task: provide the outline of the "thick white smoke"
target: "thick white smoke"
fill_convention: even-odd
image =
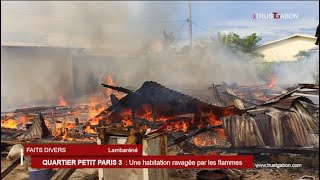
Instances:
[[[279,64],[278,68],[276,68],[276,78],[278,82],[276,83],[280,84],[284,84],[290,86],[299,83],[311,83],[311,84],[316,82],[317,78],[319,78],[319,52],[315,52],[310,55],[310,56],[299,61],[283,63]]]
[[[76,86],[80,88],[90,88],[89,76],[94,76],[93,80],[99,82],[91,85],[99,85],[105,75],[112,74],[118,85],[138,87],[145,81],[152,80],[168,86],[175,86],[179,91],[186,87],[193,89],[205,89],[213,83],[217,84],[223,82],[240,84],[244,85],[266,83],[260,76],[261,66],[244,60],[239,56],[228,52],[215,41],[210,44],[208,48],[201,49],[196,44],[192,53],[174,53],[164,49],[163,40],[163,30],[165,29],[169,32],[176,32],[183,22],[170,22],[187,18],[187,11],[182,19],[177,10],[182,6],[186,6],[188,2],[113,2],[105,1],[91,2],[87,1],[77,2],[57,2],[53,1],[39,2],[5,2],[1,1],[1,37],[6,41],[14,41],[55,46],[76,47],[85,48],[85,52],[76,54],[73,60],[73,71],[77,71],[72,78],[77,79]],[[44,84],[44,77],[49,80],[55,75],[64,73],[68,76],[72,70],[66,70],[65,64],[60,62],[60,68],[43,64],[37,68],[37,62],[31,67],[37,69],[38,74],[34,73],[33,69],[25,69],[17,70],[17,66],[12,63],[6,67],[7,72],[15,70],[14,78],[4,74],[6,85],[12,87],[28,79],[28,84],[20,92],[25,95],[17,97],[17,91],[2,91],[1,96],[15,97],[13,103],[29,102],[35,95],[44,99],[51,97],[57,97],[60,93],[56,87],[66,87],[66,77],[62,77],[53,87],[50,83]],[[288,83],[311,82],[315,65],[313,60],[299,63],[291,67],[280,67],[278,75],[278,83]],[[147,54],[148,49],[155,53]],[[12,55],[5,60],[11,61]],[[104,55],[97,58],[97,54]],[[26,71],[33,71],[33,73],[26,73]],[[180,35],[175,33],[175,38]],[[87,56],[89,52],[92,56]]]

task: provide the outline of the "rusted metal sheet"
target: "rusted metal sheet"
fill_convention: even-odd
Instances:
[[[301,116],[302,120],[303,120],[308,132],[312,133],[319,134],[319,122],[317,122],[317,119],[310,113],[308,109],[303,106],[300,102],[296,102],[292,104],[296,112]]]
[[[17,139],[22,140],[29,140],[38,139],[46,137],[50,134],[48,129],[46,125],[45,124],[43,116],[40,113],[39,117],[36,117],[31,127],[24,133],[17,138]]]
[[[300,84],[288,89],[287,90],[275,87],[269,89],[267,85],[253,86],[238,87],[232,88],[232,90],[236,96],[235,97],[242,101],[248,107],[255,105],[253,104],[259,105],[263,105],[267,106],[268,105],[273,104],[279,105],[279,108],[286,108],[290,106],[291,102],[293,102],[297,97],[292,96],[294,95],[298,96],[302,101],[305,100],[309,103],[313,103],[309,99],[305,99],[299,97],[310,97],[310,94],[314,96],[311,97],[318,96],[319,94],[319,86],[314,84]],[[227,91],[220,93],[228,93]],[[277,104],[276,103],[281,103]]]
[[[291,88],[288,92],[270,100],[263,104],[254,108],[245,116],[232,116],[224,119],[224,127],[229,140],[230,140],[234,147],[242,147],[250,145],[256,145],[261,146],[263,145],[273,147],[319,147],[319,123],[316,119],[301,102],[309,104],[313,104],[311,100],[305,97],[299,96],[292,96],[292,93],[300,89],[307,88],[318,88],[315,86],[302,84],[294,88]],[[257,125],[252,132],[254,136],[261,134],[262,143],[258,143],[259,138],[253,139],[245,138],[246,136],[243,131],[251,130],[250,129],[254,123]]]
[[[233,98],[233,103],[237,108],[241,109],[245,109],[245,106],[241,99],[237,98]],[[233,91],[232,89],[228,88],[226,88],[226,92],[231,95],[235,97],[236,97],[236,95]]]
[[[271,105],[274,107],[280,108],[283,109],[290,109],[292,107],[293,103],[299,101],[303,101],[307,103],[313,104],[313,102],[309,99],[305,97],[299,96],[292,96],[288,97],[284,99],[278,100],[280,101],[273,104]]]
[[[265,146],[265,144],[262,137],[257,125],[254,119],[247,115],[242,115],[244,116],[232,116],[225,118],[223,118],[223,124],[226,136],[227,136],[227,141],[229,141],[232,145],[232,147],[258,147]]]
[[[265,103],[266,104],[274,103],[289,97],[294,93],[298,91],[298,90],[305,89],[319,89],[319,86],[318,85],[310,84],[299,84],[298,86],[294,87],[288,89],[286,93],[280,95],[273,98],[272,98]]]
[[[258,115],[253,117],[253,118],[256,122],[258,129],[259,129],[262,136],[262,138],[264,142],[267,146],[275,146],[275,142],[274,138],[269,138],[269,135],[272,130],[271,117],[266,114],[260,114]]]
[[[223,124],[228,140],[232,143],[233,147],[248,147],[257,146],[264,147],[262,146],[277,147],[319,147],[319,124],[315,121],[314,117],[296,102],[298,108],[296,109],[291,108],[292,111],[283,111],[268,106],[270,112],[259,114],[252,116],[248,115],[238,116],[233,116],[223,119]],[[249,133],[252,137],[249,137]]]

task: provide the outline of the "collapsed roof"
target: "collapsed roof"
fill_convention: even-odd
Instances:
[[[135,91],[128,90],[124,88],[120,88],[107,85],[104,86],[127,93],[129,94],[119,100],[114,104],[98,115],[96,118],[104,117],[108,115],[112,116],[114,114],[119,113],[122,109],[126,109],[137,110],[142,106],[146,104],[151,105],[155,112],[158,117],[171,116],[175,116],[183,114],[202,112],[213,112],[218,118],[228,116],[232,114],[241,114],[245,112],[239,109],[234,106],[223,107],[219,107],[214,105],[203,102],[200,100],[195,98],[167,88],[155,82],[151,81],[147,81],[137,90]]]
[[[306,97],[292,95],[301,89],[319,89],[317,85],[304,84],[300,84],[296,87],[288,89],[287,92],[265,101],[257,100],[254,101],[250,100],[251,103],[244,102],[234,91],[236,90],[226,87],[223,93],[225,97],[223,99],[221,93],[217,92],[220,99],[220,106],[224,105],[228,107],[221,107],[203,102],[198,99],[189,96],[167,88],[155,82],[147,81],[137,90],[133,91],[123,88],[106,85],[103,86],[127,93],[125,97],[119,100],[113,100],[114,104],[95,117],[101,119],[116,117],[113,119],[120,121],[117,115],[121,113],[123,109],[129,109],[136,111],[145,104],[150,104],[153,108],[153,113],[159,117],[185,114],[190,113],[213,112],[217,118],[222,120],[222,127],[227,137],[227,141],[231,143],[233,147],[277,147],[281,148],[286,147],[319,147],[319,122],[305,106],[304,102],[313,106],[313,102]]]

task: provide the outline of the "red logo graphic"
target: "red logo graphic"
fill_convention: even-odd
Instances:
[[[253,19],[254,19],[258,18],[255,16],[257,16],[255,12],[253,15]]]
[[[279,16],[277,12],[272,12],[274,20],[275,19],[280,19],[280,14]]]

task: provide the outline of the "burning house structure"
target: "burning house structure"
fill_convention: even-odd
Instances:
[[[147,81],[136,91],[113,85],[110,80],[103,85],[106,89],[108,101],[96,102],[95,106],[90,106],[90,103],[47,107],[38,107],[22,109],[17,109],[13,112],[2,112],[1,137],[4,144],[10,144],[14,142],[37,141],[44,142],[62,140],[68,143],[75,142],[96,143],[96,137],[100,138],[103,143],[110,143],[110,136],[128,137],[125,143],[133,144],[142,142],[139,138],[146,138],[156,134],[167,133],[168,137],[168,148],[176,146],[180,148],[180,153],[199,155],[215,153],[259,154],[263,153],[280,154],[286,153],[317,156],[319,149],[319,105],[308,99],[310,95],[319,96],[319,85],[303,84],[287,89],[275,90],[272,85],[265,85],[257,87],[240,87],[236,85],[231,86],[226,84],[214,85],[208,89],[212,92],[212,105],[195,98],[173,90],[152,81]]]

